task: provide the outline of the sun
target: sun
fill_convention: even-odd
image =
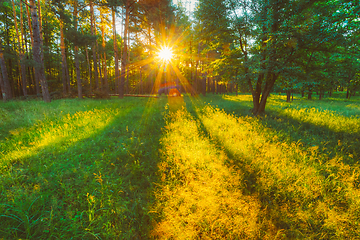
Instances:
[[[173,55],[172,50],[170,48],[166,47],[162,47],[159,52],[158,55],[158,57],[162,59],[163,61],[167,61],[171,60],[171,59]]]

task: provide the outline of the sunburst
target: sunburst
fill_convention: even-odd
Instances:
[[[173,55],[173,54],[172,50],[168,47],[164,46],[165,47],[162,47],[158,53],[158,57],[162,60],[165,61],[170,61],[172,59]]]

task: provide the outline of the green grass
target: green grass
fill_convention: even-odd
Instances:
[[[163,119],[162,111],[166,102],[160,100],[154,105],[146,99],[126,99],[122,101],[114,100],[99,101],[87,100],[77,101],[59,100],[47,105],[37,102],[12,102],[3,104],[9,118],[17,115],[18,123],[5,122],[5,126],[11,126],[6,138],[0,142],[1,150],[1,198],[0,203],[1,221],[0,236],[7,238],[50,239],[83,239],[103,239],[117,237],[124,239],[145,236],[151,221],[146,210],[151,200],[150,190],[156,176],[157,152]]]
[[[296,95],[293,102],[287,103],[284,96],[272,95],[268,102],[265,116],[254,117],[249,113],[252,106],[250,95],[209,95],[205,97],[179,99],[162,97],[158,99],[132,98],[105,100],[58,100],[48,103],[37,101],[14,101],[0,104],[0,238],[9,239],[230,239],[357,239],[360,235],[360,181],[358,161],[360,157],[360,111],[358,97],[347,101],[337,98],[308,101]]]

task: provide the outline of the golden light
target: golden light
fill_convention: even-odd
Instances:
[[[163,61],[167,61],[171,60],[171,59],[173,55],[172,51],[171,49],[167,47],[162,47],[164,48],[161,48],[158,54],[158,57],[162,59]]]

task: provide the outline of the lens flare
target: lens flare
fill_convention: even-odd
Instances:
[[[162,47],[164,48],[161,48],[158,54],[158,57],[164,61],[168,61],[171,60],[171,59],[173,55],[172,51],[171,49],[167,47]]]

